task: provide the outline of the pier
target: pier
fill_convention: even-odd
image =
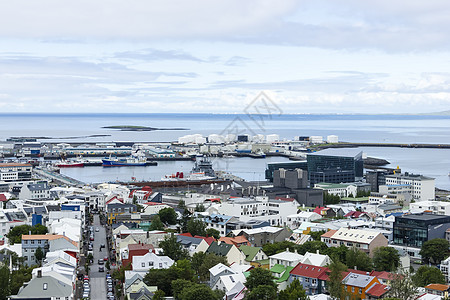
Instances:
[[[72,186],[84,185],[85,183],[72,178],[65,175],[48,170],[37,167],[33,169],[33,173],[34,172],[44,178],[45,178],[58,182],[58,183],[67,185]]]

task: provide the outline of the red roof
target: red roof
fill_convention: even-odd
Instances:
[[[7,199],[5,195],[4,194],[0,194],[0,201],[2,202],[7,201]]]
[[[153,191],[151,187],[149,186],[144,186],[142,189],[142,191],[152,192]]]
[[[389,291],[389,287],[387,285],[376,283],[373,284],[373,285],[366,290],[366,295],[368,295],[376,297],[380,297],[382,296]]]
[[[350,272],[353,273],[361,274],[362,275],[366,275],[366,272],[358,270],[351,269],[347,269],[349,270],[342,272],[342,278],[345,278]],[[323,274],[321,274],[318,278],[319,280],[328,281],[329,279],[329,274],[328,276],[329,269]]]
[[[326,208],[324,207],[316,207],[314,210],[314,212],[320,215],[321,215],[321,211]]]
[[[121,199],[116,196],[113,197],[105,203],[108,204],[112,202],[113,200],[117,200],[122,203],[123,203],[123,199]]]
[[[362,215],[367,213],[364,212],[356,211],[352,211],[348,213],[343,217],[359,218]]]
[[[221,198],[211,198],[209,199],[204,200],[206,201],[217,202],[221,202]]]
[[[152,250],[152,253],[154,248],[152,244],[144,244],[139,243],[137,244],[129,244],[128,247],[129,251],[142,250]]]
[[[211,243],[215,241],[216,241],[214,237],[204,237],[196,235],[195,234],[194,238],[199,238],[205,240],[208,244],[209,245],[213,244]]]
[[[390,280],[394,278],[394,274],[384,271],[377,271],[373,270],[370,274],[370,276],[374,276],[380,279],[385,280]]]
[[[325,274],[329,271],[329,269],[325,267],[320,267],[312,265],[305,264],[299,263],[291,270],[290,274],[303,277],[313,278],[317,278],[317,279]]]
[[[193,237],[191,234],[192,233],[187,232],[187,233],[178,234],[182,236]]]
[[[144,205],[152,206],[161,205],[165,205],[163,203],[155,202],[148,202],[143,204],[146,204]]]
[[[29,167],[33,166],[31,164],[15,163],[0,163],[0,167]]]
[[[338,231],[336,230],[330,230],[325,233],[321,235],[321,237],[330,238]]]

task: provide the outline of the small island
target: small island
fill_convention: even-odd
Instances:
[[[117,126],[105,126],[101,128],[108,129],[113,129],[123,131],[147,131],[166,130],[190,130],[186,128],[159,128],[144,126],[124,125],[119,125]]]

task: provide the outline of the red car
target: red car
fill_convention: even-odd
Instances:
[[[104,258],[104,261],[108,261],[108,257],[106,255]]]

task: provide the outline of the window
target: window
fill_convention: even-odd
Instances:
[[[145,262],[142,262],[141,265],[143,267],[145,267]]]
[[[362,290],[363,289],[359,288],[359,294],[362,294]]]
[[[159,267],[162,268],[163,264],[162,266],[162,263],[159,263]]]
[[[356,292],[355,291],[355,288],[353,286],[351,289],[352,293]]]
[[[48,286],[48,284],[47,283],[43,283],[43,290],[47,290]]]

